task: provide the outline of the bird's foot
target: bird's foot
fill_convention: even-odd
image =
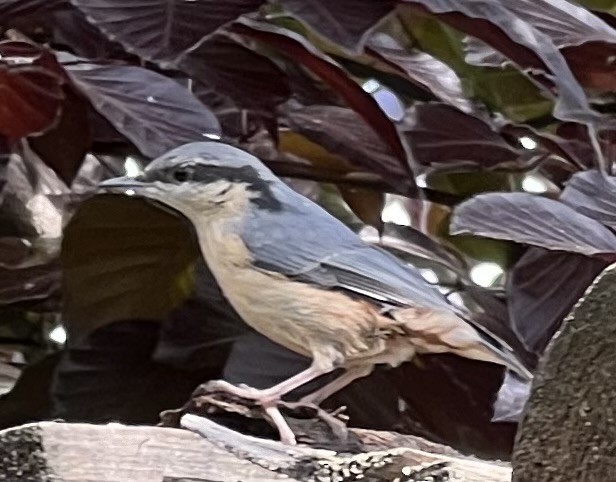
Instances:
[[[316,404],[300,402],[288,402],[280,401],[279,405],[291,410],[306,409],[306,408],[315,412],[317,418],[323,421],[329,428],[335,437],[342,442],[347,442],[349,435],[347,424],[348,418],[343,412],[346,410],[346,407],[340,407],[331,413],[321,408]]]
[[[266,415],[270,420],[270,421],[278,431],[280,440],[283,444],[294,446],[298,444],[294,433],[282,415],[277,405],[263,406]]]
[[[244,384],[237,386],[223,380],[214,380],[207,383],[206,387],[208,391],[219,392],[223,392],[241,398],[251,400],[262,407],[267,418],[274,427],[278,430],[281,442],[288,445],[296,445],[296,438],[292,430],[280,412],[278,406],[280,399],[271,395],[266,391],[253,388]]]

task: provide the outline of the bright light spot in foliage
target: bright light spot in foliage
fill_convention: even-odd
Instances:
[[[61,344],[65,344],[65,343],[67,339],[67,335],[65,329],[61,326],[56,326],[49,334],[49,336],[50,340],[56,343]]]
[[[455,306],[462,308],[466,308],[465,307],[464,301],[461,295],[457,292],[453,292],[446,295],[448,301]]]
[[[148,103],[156,103],[157,101],[155,97],[153,96],[148,96],[147,99],[146,99]]]
[[[483,287],[491,287],[503,273],[503,269],[498,264],[490,262],[483,262],[474,266],[470,271],[471,280],[476,284]]]
[[[30,212],[31,218],[30,222],[36,229],[41,237],[58,238],[62,235],[62,214],[53,204],[51,200],[44,194],[36,194],[27,201],[26,206]]]
[[[389,199],[386,204],[386,205],[381,214],[381,220],[384,222],[388,222],[400,225],[408,226],[411,225],[411,219],[409,214],[400,200],[396,199]]]
[[[421,188],[426,188],[427,186],[426,178],[427,178],[426,174],[419,174],[416,178],[416,180],[415,181],[417,186]]]
[[[125,192],[126,195],[130,196],[134,196],[136,193],[137,192],[133,189],[127,189]]]
[[[128,156],[125,161],[124,166],[126,176],[131,177],[136,177],[143,172],[142,168],[139,162],[135,158]]]
[[[211,140],[220,140],[221,138],[221,136],[217,134],[211,133],[203,133],[203,136]]]
[[[380,83],[376,80],[374,79],[370,79],[366,81],[365,81],[362,86],[363,90],[369,93],[374,93],[380,87]]]
[[[547,191],[548,187],[544,181],[540,178],[536,176],[532,175],[526,175],[522,182],[522,189],[527,192],[534,193],[543,193]]]
[[[372,94],[373,97],[377,102],[385,114],[393,121],[401,121],[404,117],[405,114],[403,105],[395,93],[386,88],[382,88]]]
[[[401,121],[404,116],[404,106],[396,94],[388,88],[384,86],[374,79],[369,79],[362,84],[363,90],[372,95],[383,112],[392,120],[397,121]]]
[[[519,141],[522,146],[526,149],[531,150],[536,149],[538,144],[535,140],[528,136],[524,136],[519,138]]]
[[[434,270],[427,268],[425,269],[421,269],[419,270],[422,276],[428,283],[433,284],[437,284],[439,280],[437,275]]]

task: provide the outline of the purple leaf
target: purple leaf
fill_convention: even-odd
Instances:
[[[525,253],[512,270],[508,282],[508,307],[511,323],[520,340],[528,350],[537,354],[541,354],[565,317],[598,274],[609,264],[605,261],[573,253],[554,252],[538,248],[531,248]]]
[[[387,15],[393,10],[396,0],[313,0],[309,2],[302,0],[279,0],[282,7],[324,37],[352,52],[360,53],[368,35],[379,23]]]
[[[505,240],[542,247],[551,250],[572,252],[592,256],[607,255],[612,258],[616,252],[616,236],[602,224],[577,212],[563,203],[550,199],[525,193],[490,193],[477,196],[459,205],[454,211],[450,227],[451,235],[467,234]]]
[[[412,182],[413,178],[409,164],[406,151],[394,124],[381,109],[372,96],[368,94],[336,63],[295,32],[265,23],[242,18],[233,25],[232,30],[247,37],[256,39],[278,50],[308,69],[322,80],[342,97],[353,110],[358,113],[383,141],[398,162],[401,169],[407,173],[407,182]]]
[[[368,42],[369,52],[377,56],[400,72],[406,78],[428,91],[441,100],[462,110],[468,112],[472,110],[472,105],[464,94],[460,79],[455,72],[446,64],[426,53],[415,49],[407,49],[398,43],[396,39],[384,33],[377,33]]]
[[[476,166],[487,168],[514,166],[521,164],[522,153],[507,143],[499,133],[483,120],[477,117],[463,112],[453,107],[444,104],[430,103],[426,104],[416,103],[408,112],[401,130],[409,142],[416,161],[425,166],[443,166],[449,168],[465,168]]]
[[[47,299],[59,295],[61,284],[61,270],[58,261],[54,260],[48,264],[32,266],[21,269],[6,269],[0,266],[0,306],[31,301]]]
[[[71,67],[67,70],[74,83],[85,96],[90,100],[97,111],[110,121],[112,125],[133,142],[145,156],[156,157],[183,143],[220,137],[220,126],[215,116],[189,91],[173,80],[143,68],[131,66],[95,66],[89,69]]]
[[[362,118],[359,114],[350,109],[342,107],[313,105],[297,110],[288,112],[287,121],[290,127],[310,140],[325,147],[330,152],[341,155],[351,164],[362,168],[367,171],[382,174],[387,177],[405,177],[405,172],[401,167],[399,162],[383,142]]]
[[[463,258],[447,248],[440,242],[425,234],[420,231],[409,226],[403,226],[391,223],[385,223],[380,236],[375,233],[366,234],[362,234],[362,239],[373,244],[377,244],[395,252],[400,256],[408,255],[425,259],[439,264],[457,273],[465,272],[468,268]]]
[[[137,3],[120,0],[71,0],[87,17],[89,21],[93,23],[111,39],[119,42],[130,52],[152,61],[164,64],[173,62],[180,54],[223,25],[243,14],[258,9],[265,0],[141,0]]]
[[[70,4],[70,8],[52,12],[50,20],[50,26],[52,30],[53,43],[56,47],[65,45],[69,47],[72,52],[79,56],[91,59],[120,59],[130,57],[124,50],[122,46],[116,42],[111,41],[98,29],[87,21],[83,13],[75,7]]]
[[[577,211],[613,229],[616,229],[616,178],[612,177],[606,177],[596,170],[591,170],[574,174],[568,182],[560,198],[561,201]]]
[[[587,9],[565,0],[513,0],[502,4],[519,18],[528,23],[541,32],[547,35],[558,48],[579,45],[592,41],[602,41],[616,43],[616,31],[606,23]]]
[[[224,35],[216,35],[207,39],[185,54],[178,63],[179,68],[206,86],[213,88],[217,93],[231,99],[238,108],[252,111],[252,114],[269,120],[270,130],[275,130],[276,106],[287,100],[291,92],[286,75],[274,62]]]

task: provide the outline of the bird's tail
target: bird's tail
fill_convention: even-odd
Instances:
[[[463,357],[495,363],[505,366],[516,373],[524,379],[532,379],[532,374],[519,359],[512,348],[506,343],[475,322],[465,319],[452,312],[440,311],[427,308],[404,308],[392,311],[391,315],[399,324],[416,348],[418,353],[453,353]]]

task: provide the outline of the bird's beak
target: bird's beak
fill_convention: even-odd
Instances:
[[[125,176],[123,177],[119,177],[108,179],[100,183],[97,187],[106,189],[110,188],[127,189],[136,189],[148,186],[150,184],[144,181],[142,176],[132,177]]]

